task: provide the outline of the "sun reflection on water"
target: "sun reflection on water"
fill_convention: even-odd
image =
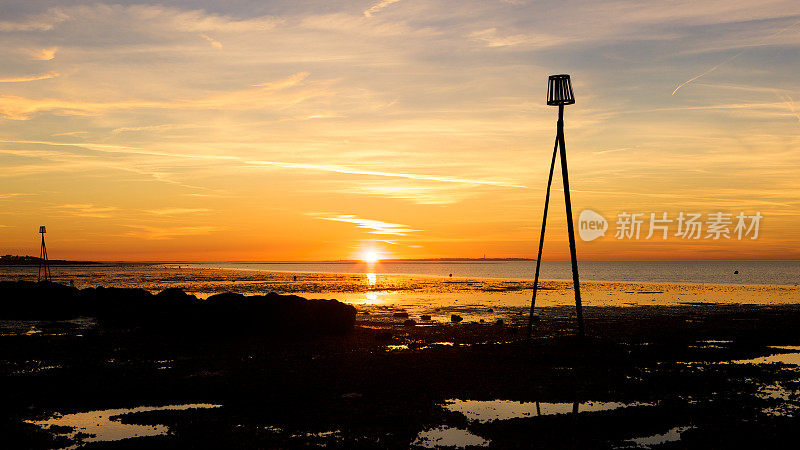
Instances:
[[[377,304],[381,302],[378,297],[378,293],[376,292],[366,292],[365,295],[364,303],[368,305],[370,305]]]
[[[366,274],[367,278],[367,282],[369,286],[373,286],[375,285],[377,281],[377,277],[376,273],[368,273]]]

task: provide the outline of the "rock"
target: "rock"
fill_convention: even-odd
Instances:
[[[196,296],[185,293],[182,289],[178,288],[167,288],[155,295],[162,299],[178,300],[187,301],[195,301],[197,300]]]
[[[494,325],[500,327],[504,326],[504,322],[503,319],[497,319]]]
[[[355,322],[356,310],[353,306],[334,300],[307,299],[297,296],[271,293],[263,296],[239,296],[235,294],[210,297],[206,302],[198,303],[194,318],[211,330],[215,327],[237,334],[339,334],[351,331]]]
[[[81,315],[90,308],[85,299],[80,297],[78,289],[51,282],[11,281],[2,281],[0,285],[0,319],[28,319],[57,320],[70,319]]]
[[[494,309],[492,308],[488,308],[488,312],[491,313],[495,312],[494,311]]]
[[[407,327],[412,327],[416,326],[416,321],[412,319],[408,319],[404,321],[403,325]]]
[[[456,323],[463,321],[463,317],[460,316],[455,314],[452,314],[451,317],[451,322]]]
[[[421,320],[425,321],[429,321],[431,320],[431,316],[429,315],[421,315]]]
[[[388,331],[382,331],[378,333],[377,332],[376,338],[377,340],[382,341],[390,341],[394,338],[393,337],[392,333]]]
[[[409,316],[410,315],[406,312],[397,312],[393,314],[393,317],[398,318],[408,318]]]

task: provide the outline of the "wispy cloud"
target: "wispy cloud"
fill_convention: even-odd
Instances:
[[[211,109],[244,110],[270,107],[280,109],[313,99],[332,95],[323,82],[304,86],[303,81],[309,74],[305,72],[300,72],[280,80],[258,84],[255,89],[233,91],[197,99],[177,99],[170,101],[139,99],[135,100],[122,100],[102,102],[96,101],[87,101],[53,98],[30,98],[8,95],[0,95],[0,115],[8,119],[19,120],[28,120],[37,112],[54,111],[67,115],[93,115],[115,110],[152,109],[200,109],[204,110]]]
[[[37,60],[44,61],[53,60],[55,57],[57,50],[58,52],[58,47],[51,47],[49,48],[45,48],[33,50],[32,49],[29,53],[32,59]]]
[[[263,161],[253,160],[247,162],[248,164],[266,166],[271,166],[319,171],[347,174],[402,178],[431,181],[478,185],[487,185],[514,188],[525,188],[526,186],[520,185],[505,181],[501,181],[478,179],[472,179],[444,176],[396,172],[390,172],[358,169],[346,166],[283,162],[275,161]]]
[[[68,19],[66,14],[56,8],[52,8],[41,14],[33,15],[19,21],[12,21],[6,20],[0,21],[0,31],[6,32],[21,31],[47,31],[52,29],[58,24]]]
[[[360,218],[354,215],[338,215],[330,217],[318,217],[318,219],[356,224],[359,228],[370,230],[369,234],[403,236],[413,232],[420,231],[411,228],[406,225],[392,223],[369,219]],[[310,215],[316,216],[320,213],[311,213]]]
[[[339,192],[352,194],[378,196],[382,197],[407,200],[420,205],[441,205],[452,204],[464,199],[470,195],[470,191],[454,186],[446,187],[442,184],[423,183],[406,184],[399,180],[399,183],[392,183],[385,180],[370,182],[349,183],[346,187]]]
[[[363,12],[365,17],[371,17],[376,13],[392,4],[399,2],[401,0],[382,0],[379,2],[374,4],[369,8]]]
[[[26,193],[0,193],[0,199],[6,199],[18,197],[23,196],[32,195],[34,194]]]
[[[200,34],[200,36],[209,42],[214,48],[222,50],[223,46],[220,42],[212,38],[205,34]]]
[[[470,38],[477,41],[483,42],[488,47],[513,47],[517,46],[540,47],[559,45],[564,43],[568,40],[554,35],[526,33],[514,34],[502,34],[498,32],[497,28],[490,28],[471,33]]]
[[[121,127],[113,129],[112,133],[134,132],[151,131],[158,131],[180,129],[191,128],[196,127],[199,125],[187,124],[161,124],[157,125],[153,125],[130,127]]]
[[[205,235],[222,230],[223,228],[215,226],[180,226],[162,227],[139,225],[126,225],[137,230],[127,234],[133,237],[150,240],[162,240],[175,238],[185,236],[190,236]]]
[[[186,214],[203,213],[211,210],[204,208],[162,208],[160,209],[144,210],[150,214],[161,215],[181,215]]]
[[[69,213],[69,214],[82,217],[97,218],[111,218],[112,214],[111,213],[118,210],[118,207],[108,206],[104,207],[91,204],[64,204],[53,206],[53,208],[59,209]]]
[[[58,147],[83,147],[112,155],[125,154],[144,157],[150,156],[172,161],[172,165],[181,160],[213,161],[217,164],[230,164],[237,166],[273,167],[371,177],[394,178],[451,184],[457,185],[488,186],[519,189],[527,187],[504,180],[444,176],[414,173],[365,170],[349,166],[254,160],[231,154],[224,155],[216,154],[178,153],[161,152],[128,146],[83,142],[76,143],[64,142],[9,140],[0,140],[0,143],[17,143],[50,145]],[[440,189],[428,187],[377,186],[373,184],[372,187],[365,186],[348,188],[342,192],[379,195],[410,200],[422,204],[441,204],[452,203],[458,198],[463,198],[465,194],[452,191],[446,194]],[[68,153],[20,150],[7,150],[19,155],[45,157],[61,162],[71,162],[76,167],[82,166],[87,169],[97,167],[106,167],[148,174],[157,180],[194,188],[199,186],[191,186],[163,177],[163,173],[155,169],[146,170],[114,159],[110,160],[80,154],[76,155]],[[162,165],[153,161],[147,165],[157,167]],[[62,170],[60,167],[36,170]]]
[[[0,83],[10,83],[25,82],[43,80],[55,78],[61,75],[55,72],[51,72],[46,74],[40,75],[17,77],[4,78],[0,79]]]
[[[71,132],[54,133],[53,136],[76,136],[88,134],[88,131],[69,131]]]
[[[793,99],[789,94],[782,96],[782,100],[783,99],[785,104],[790,111],[791,113],[798,121],[800,124],[800,112],[797,111],[795,107],[795,103]]]
[[[39,141],[11,140],[0,140],[0,143],[15,143],[38,144],[72,147],[84,147],[97,151],[124,154],[161,157],[173,159],[192,159],[234,163],[252,166],[264,166],[285,168],[377,177],[398,178],[425,181],[484,186],[493,186],[507,188],[527,188],[526,186],[503,180],[491,180],[476,178],[468,178],[401,172],[366,170],[342,165],[301,163],[277,161],[251,160],[240,156],[211,154],[157,152],[129,146],[83,142],[78,143]],[[43,152],[30,152],[15,150],[17,154],[43,155]],[[56,158],[66,156],[61,154],[55,154]],[[79,156],[85,161],[87,156]]]

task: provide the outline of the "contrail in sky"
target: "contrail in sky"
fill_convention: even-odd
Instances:
[[[672,93],[673,96],[684,86],[712,72],[721,66],[732,61],[742,55],[747,49],[745,49],[711,68],[708,70],[678,85]],[[780,30],[773,34],[766,37],[757,43],[750,47],[758,46],[771,39],[793,28],[800,23],[800,19],[792,24],[785,28]]]

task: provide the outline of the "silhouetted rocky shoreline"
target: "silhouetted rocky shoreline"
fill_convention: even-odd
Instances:
[[[80,317],[95,317],[102,326],[136,326],[160,333],[250,334],[328,334],[345,333],[353,329],[356,313],[355,307],[334,300],[310,300],[294,295],[279,295],[274,293],[248,296],[232,293],[216,294],[202,301],[178,288],[167,288],[156,294],[143,289],[131,288],[101,287],[79,289],[58,283],[17,281],[13,282],[0,282],[0,319],[33,320],[65,320]]]

